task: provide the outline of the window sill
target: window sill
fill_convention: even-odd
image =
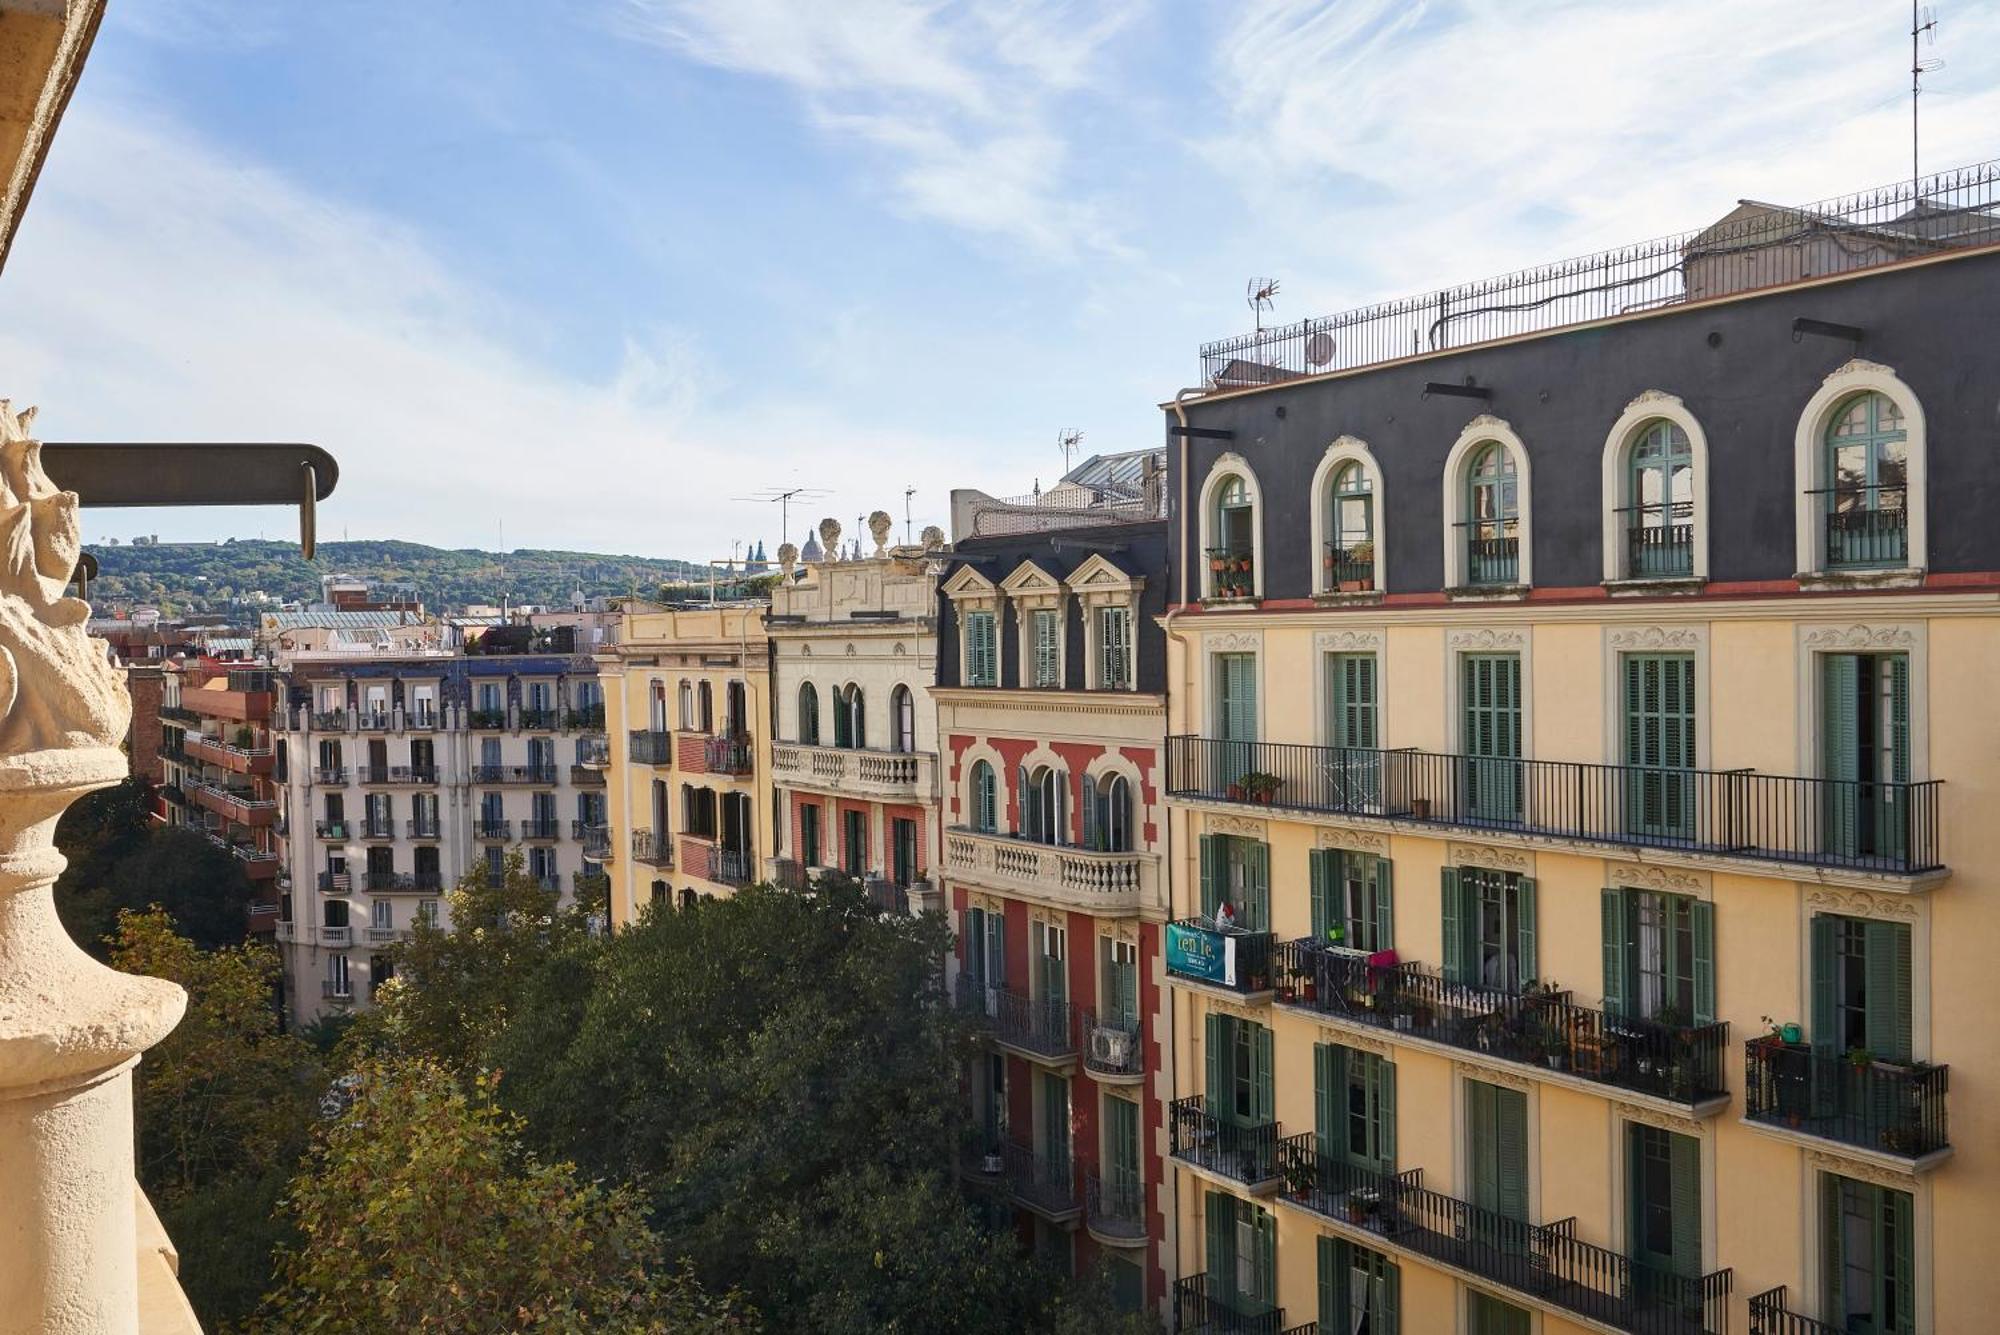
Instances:
[[[1922,587],[1927,573],[1923,568],[1904,567],[1891,569],[1839,570],[1795,574],[1802,592],[1913,588]]]
[[[1630,578],[1603,581],[1603,586],[1610,597],[1671,596],[1686,596],[1700,593],[1706,586],[1707,578],[1698,576],[1660,576],[1656,577]]]
[[[1255,609],[1261,605],[1261,597],[1257,595],[1233,596],[1222,596],[1210,595],[1201,599],[1204,609]]]
[[[1442,592],[1448,601],[1459,602],[1516,602],[1526,600],[1530,587],[1523,584],[1506,585],[1481,585],[1447,588]]]
[[[1385,596],[1382,590],[1371,588],[1363,590],[1322,590],[1314,595],[1314,601],[1321,606],[1370,606],[1382,603]]]

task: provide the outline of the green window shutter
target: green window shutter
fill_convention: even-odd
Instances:
[[[1605,888],[1601,893],[1603,980],[1603,1009],[1608,1015],[1619,1016],[1625,1014],[1627,1006],[1627,930],[1626,921],[1627,893],[1621,889]]]
[[[1499,1194],[1495,1101],[1500,1088],[1479,1081],[1468,1081],[1465,1085],[1467,1108],[1469,1174],[1471,1185],[1471,1202],[1476,1208],[1493,1209],[1497,1205]]]
[[[1338,1158],[1337,1147],[1344,1144],[1340,1120],[1344,1111],[1343,1098],[1345,1087],[1345,1049],[1337,1044],[1319,1043],[1314,1045],[1315,1081],[1315,1129],[1319,1154]]]
[[[1206,1255],[1209,1295],[1227,1302],[1234,1293],[1235,1264],[1234,1254],[1235,1211],[1233,1198],[1219,1191],[1209,1191],[1205,1199],[1206,1223]]]
[[[1397,1068],[1393,1062],[1376,1055],[1370,1064],[1374,1085],[1374,1104],[1376,1135],[1376,1170],[1386,1176],[1395,1174],[1397,1132],[1396,1089]]]
[[[1823,1055],[1833,1055],[1835,1044],[1836,936],[1839,922],[1833,916],[1817,915],[1811,921],[1809,931],[1811,975],[1811,1042],[1815,1051]]]
[[[1910,1059],[1912,1013],[1911,938],[1908,924],[1870,921],[1864,930],[1867,1007],[1866,1042],[1871,1053],[1883,1060],[1901,1062]]]
[[[1316,849],[1309,852],[1311,932],[1314,942],[1327,941],[1329,931],[1336,921],[1333,906],[1333,898],[1338,881],[1337,850],[1327,849]]]
[[[1208,1113],[1220,1118],[1229,1103],[1229,1046],[1232,1035],[1228,1031],[1229,1017],[1217,1012],[1209,1012],[1205,1017],[1205,1054],[1206,1082],[1204,1091]]]
[[[1913,1332],[1917,1329],[1914,1319],[1914,1252],[1913,1197],[1908,1193],[1881,1187],[1882,1206],[1880,1226],[1888,1229],[1890,1234],[1886,1246],[1880,1249],[1883,1255],[1884,1279],[1893,1286],[1896,1323],[1895,1332]]]
[[[1844,1328],[1846,1319],[1842,1280],[1845,1255],[1843,1196],[1844,1178],[1822,1172],[1819,1176],[1821,1227],[1819,1268],[1822,1283],[1820,1316],[1824,1322],[1836,1328]]]
[[[1694,1003],[1693,1023],[1698,1026],[1715,1023],[1716,1013],[1714,925],[1714,904],[1704,900],[1694,900],[1689,904],[1692,936],[1692,968]]]
[[[1101,815],[1096,781],[1093,776],[1085,775],[1082,781],[1082,811],[1084,826],[1083,846],[1087,849],[1096,850],[1101,849],[1105,835]]]
[[[1528,1182],[1526,1104],[1525,1096],[1521,1091],[1495,1087],[1494,1111],[1496,1172],[1498,1193],[1495,1208],[1506,1218],[1525,1222],[1528,1217]]]
[[[1467,965],[1463,934],[1466,928],[1462,901],[1461,878],[1459,869],[1447,867],[1441,870],[1442,936],[1442,970],[1449,981],[1463,984]]]
[[[1340,1239],[1322,1235],[1317,1239],[1318,1283],[1318,1329],[1331,1335],[1337,1335],[1348,1311],[1348,1298],[1345,1290],[1347,1273],[1346,1246]]]
[[[1250,1026],[1252,1044],[1252,1112],[1254,1124],[1271,1123],[1275,1117],[1273,1043],[1272,1031],[1266,1026],[1254,1024]]]
[[[1517,950],[1519,961],[1519,974],[1524,986],[1528,980],[1539,980],[1537,948],[1536,880],[1524,877],[1517,882]]]
[[[1378,1315],[1381,1335],[1400,1335],[1400,1266],[1385,1259],[1382,1263],[1382,1279],[1380,1287],[1381,1305]]]
[[[1223,878],[1226,865],[1226,836],[1201,835],[1199,839],[1200,865],[1201,916],[1212,918],[1220,905],[1224,882]]]
[[[1261,1307],[1274,1306],[1277,1294],[1275,1268],[1276,1231],[1275,1218],[1269,1211],[1250,1206],[1253,1212],[1255,1254],[1253,1260],[1253,1270],[1256,1281],[1255,1297]]]
[[[1675,1274],[1689,1278],[1699,1277],[1702,1273],[1700,1167],[1700,1142],[1695,1137],[1672,1133],[1671,1148],[1673,1256]]]
[[[1245,880],[1244,904],[1239,906],[1243,929],[1255,932],[1270,931],[1269,845],[1261,841],[1246,841],[1241,850],[1244,864]]]
[[[965,971],[975,987],[984,985],[985,913],[982,909],[972,908],[964,911],[961,937],[965,944]]]
[[[1829,780],[1851,781],[1829,784],[1823,800],[1824,834],[1829,852],[1852,853],[1858,846],[1858,792],[1852,781],[1859,777],[1862,742],[1858,724],[1859,658],[1853,655],[1824,655],[1822,673],[1822,775]]]
[[[1651,1249],[1644,1245],[1646,1235],[1644,1223],[1648,1202],[1642,1193],[1642,1186],[1645,1182],[1644,1151],[1647,1128],[1639,1123],[1625,1122],[1624,1140],[1627,1255],[1637,1260],[1651,1260]]]
[[[1374,948],[1380,950],[1394,949],[1395,943],[1393,920],[1393,886],[1392,863],[1386,858],[1376,857],[1372,859],[1373,874],[1373,899],[1375,910],[1374,929],[1375,933]]]
[[[1890,702],[1889,735],[1892,770],[1889,779],[1895,782],[1908,782],[1910,778],[1910,758],[1909,663],[1907,655],[1897,654],[1888,657],[1886,665],[1890,675]]]

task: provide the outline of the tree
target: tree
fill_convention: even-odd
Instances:
[[[179,931],[202,947],[232,945],[245,939],[252,888],[242,863],[192,830],[158,825],[151,817],[155,790],[146,779],[134,776],[113,787],[93,793],[74,805],[58,827],[58,847],[69,861],[54,890],[59,915],[78,944],[102,958],[121,912],[160,905],[172,916]]]
[[[267,1306],[268,1329],[345,1335],[388,1331],[577,1333],[600,1330],[706,1335],[754,1329],[750,1315],[733,1296],[710,1297],[671,1267],[635,1190],[580,1181],[572,1164],[543,1162],[520,1146],[521,1121],[496,1103],[497,1073],[462,1080],[438,1061],[420,1057],[366,1061],[356,1073],[354,1103],[322,1132],[286,1203],[305,1241],[281,1261],[279,1286]]]

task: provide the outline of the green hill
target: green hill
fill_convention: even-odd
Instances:
[[[587,596],[655,592],[663,582],[706,579],[706,569],[684,561],[568,551],[522,549],[503,553],[469,549],[442,549],[404,541],[322,542],[313,561],[302,560],[296,544],[259,540],[231,540],[224,543],[94,546],[101,572],[90,593],[93,603],[104,612],[136,604],[155,606],[170,615],[231,610],[258,592],[280,600],[316,600],[322,576],[335,573],[411,585],[428,608],[445,611],[474,603],[566,604],[579,586]]]

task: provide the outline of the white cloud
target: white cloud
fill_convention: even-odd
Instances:
[[[875,149],[894,184],[896,201],[909,212],[978,234],[1009,240],[1045,257],[1069,258],[1086,253],[1126,253],[1103,208],[1070,174],[1071,154],[1060,128],[1067,99],[1087,93],[1104,47],[1138,12],[1139,0],[1099,3],[1035,0],[1003,7],[915,0],[624,0],[614,30],[719,69],[776,80],[800,94],[816,127]]]

